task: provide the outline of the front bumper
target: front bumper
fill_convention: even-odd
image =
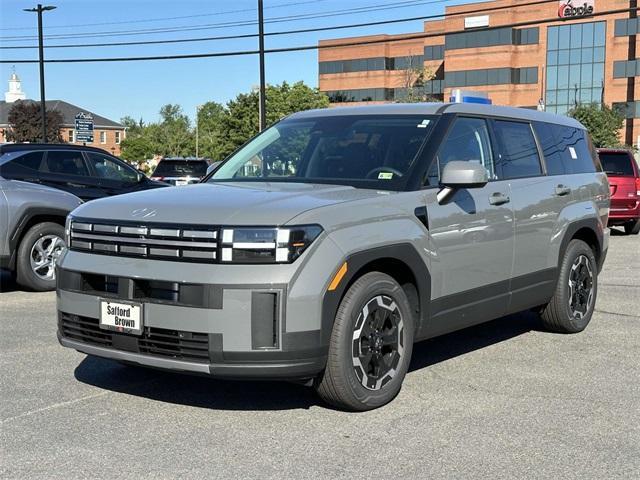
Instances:
[[[155,356],[96,346],[63,336],[59,330],[57,335],[60,344],[65,347],[72,348],[80,352],[90,355],[143,366],[178,372],[183,372],[207,375],[218,378],[241,379],[274,379],[291,380],[312,378],[325,368],[326,360],[326,355],[303,359],[281,360],[277,361],[266,359],[261,361],[255,358],[250,361],[228,363],[202,363]]]
[[[275,266],[268,275],[269,266],[242,267],[244,283],[207,283],[207,279],[234,279],[232,266],[209,266],[100,256],[68,251],[58,264],[57,279],[58,338],[62,345],[89,354],[150,367],[230,378],[308,379],[318,375],[325,366],[328,347],[326,336],[321,335],[320,308],[313,308],[313,301],[319,301],[320,295],[309,296],[309,282],[300,283],[306,290],[298,295],[290,274],[291,265]],[[141,336],[104,330],[99,327],[101,299],[141,303],[144,329]],[[128,272],[144,274],[144,278],[120,276]],[[91,271],[81,271],[84,265]],[[248,285],[247,278],[255,282]]]

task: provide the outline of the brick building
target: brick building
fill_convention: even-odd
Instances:
[[[321,41],[319,53],[319,88],[329,95],[332,105],[401,101],[411,80],[409,72],[414,64],[423,66],[435,76],[423,86],[425,93],[436,100],[449,99],[452,89],[459,88],[486,92],[495,104],[535,108],[543,104],[548,112],[564,114],[577,103],[603,102],[621,109],[626,119],[621,138],[628,144],[640,145],[640,21],[634,11],[598,16],[603,12],[629,8],[637,2],[626,0],[563,0],[527,6],[533,0],[497,0],[447,7],[443,19],[424,22],[423,32],[412,34],[366,36]],[[339,46],[358,41],[375,43]]]
[[[88,110],[61,100],[46,100],[46,110],[56,110],[62,115],[63,121],[61,131],[61,136],[64,141],[70,143],[76,143],[75,126],[75,116],[81,112],[92,116],[94,123],[94,141],[85,145],[97,147],[116,155],[120,154],[120,144],[126,134],[125,127],[119,123],[96,114]],[[8,121],[8,114],[14,102],[34,102],[34,100],[28,100],[21,88],[20,78],[13,72],[9,81],[9,90],[5,94],[5,100],[0,102],[0,143],[7,141],[6,131],[10,129]]]

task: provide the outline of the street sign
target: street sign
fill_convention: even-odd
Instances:
[[[75,139],[76,142],[85,142],[92,143],[94,138],[93,136],[94,126],[93,118],[91,114],[86,114],[83,112],[79,112],[75,117],[75,130],[76,134]]]

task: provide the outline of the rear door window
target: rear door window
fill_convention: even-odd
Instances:
[[[599,157],[604,170],[609,175],[634,177],[635,173],[633,168],[631,156],[625,152],[600,152]]]
[[[502,179],[510,179],[537,176],[542,174],[542,170],[536,142],[531,127],[529,123],[499,120],[493,121],[494,131],[500,146],[500,151],[496,165],[498,177]]]
[[[56,151],[47,151],[46,163],[47,169],[50,173],[68,176],[89,176],[88,171],[81,152],[79,151]]]

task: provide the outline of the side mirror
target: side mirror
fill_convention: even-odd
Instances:
[[[217,169],[217,167],[223,162],[219,161],[214,161],[216,162],[213,162],[208,166],[206,171],[206,175],[208,175]]]
[[[440,183],[443,187],[437,194],[438,202],[443,204],[455,190],[463,188],[480,188],[484,186],[488,183],[488,175],[486,170],[480,162],[472,161],[450,161],[445,166],[442,172]]]

